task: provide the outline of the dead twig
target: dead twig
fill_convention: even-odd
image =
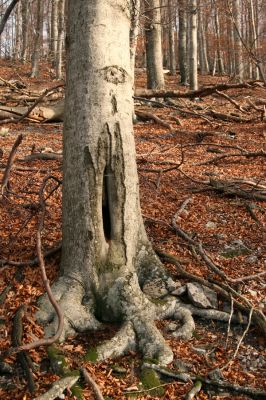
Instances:
[[[64,86],[65,85],[61,83],[51,88],[45,90],[36,100],[23,115],[15,121],[16,123],[20,122],[27,117],[28,117],[31,112],[43,99],[45,97],[49,94],[53,92],[59,88]]]
[[[244,157],[248,158],[257,157],[266,157],[266,152],[263,150],[262,150],[258,152],[254,152],[236,153],[225,153],[221,155],[215,157],[209,160],[200,163],[194,164],[197,166],[207,165],[210,164],[215,163],[225,158],[232,157]]]
[[[172,126],[164,121],[162,119],[155,115],[149,112],[137,110],[135,110],[135,113],[140,119],[145,120],[152,120],[161,125],[165,127],[171,131],[173,131],[174,130]]]
[[[232,319],[234,310],[234,300],[231,294],[230,295],[230,314],[228,324],[227,330],[227,334],[225,346],[225,349],[227,349],[229,337],[230,332],[231,324]]]
[[[0,259],[0,267],[3,267],[7,265],[18,267],[22,267],[38,265],[39,261],[38,257],[36,257],[27,261],[23,261],[19,262],[5,259]],[[54,255],[60,251],[62,246],[61,247],[61,244],[45,252],[43,256],[44,258],[48,258]]]
[[[241,105],[240,105],[228,95],[218,90],[217,89],[215,93],[224,98],[230,102],[232,104],[240,111],[244,113],[245,111]]]
[[[226,369],[229,367],[229,369],[233,361],[237,355],[240,347],[250,327],[252,319],[252,315],[254,310],[253,306],[250,310],[249,316],[248,323],[245,330],[244,331],[238,343],[235,351],[232,357],[224,366],[219,369],[223,370]]]
[[[214,290],[223,298],[230,302],[231,301],[230,292],[234,297],[234,303],[236,308],[245,313],[249,314],[251,308],[255,309],[254,310],[252,316],[252,320],[261,330],[266,338],[266,319],[263,313],[259,310],[253,307],[250,303],[245,297],[238,293],[231,287],[220,282],[207,280],[201,277],[192,274],[186,271],[181,265],[178,259],[174,256],[168,253],[163,252],[156,248],[156,253],[162,258],[167,261],[170,262],[176,266],[178,275],[188,280],[197,282]],[[243,303],[236,299],[239,298]]]
[[[14,161],[17,150],[23,139],[23,135],[21,133],[17,138],[13,146],[9,155],[5,171],[2,179],[1,186],[1,194],[3,195],[5,190],[7,187],[9,180],[10,173],[11,171],[12,165]]]
[[[200,391],[202,387],[202,382],[200,380],[196,380],[191,390],[186,394],[185,399],[186,400],[192,400]]]
[[[35,398],[34,400],[52,400],[60,397],[67,388],[71,388],[78,380],[80,376],[66,376],[54,382],[52,387],[45,393]]]
[[[101,392],[99,387],[95,381],[92,377],[87,371],[85,368],[82,368],[81,371],[83,375],[85,380],[92,388],[94,393],[97,400],[104,400],[104,398]]]
[[[11,354],[27,350],[34,349],[41,346],[47,346],[52,344],[56,342],[60,337],[63,331],[64,323],[63,313],[59,305],[55,299],[50,286],[49,281],[46,274],[44,259],[41,247],[41,234],[43,227],[44,223],[45,211],[46,205],[45,204],[44,193],[45,187],[48,181],[52,179],[57,182],[59,181],[56,177],[52,176],[47,176],[44,180],[39,192],[40,204],[41,210],[41,214],[39,220],[38,228],[37,233],[37,254],[40,267],[41,271],[42,279],[49,299],[56,312],[58,319],[58,325],[57,330],[54,336],[48,338],[37,340],[28,344],[13,348],[7,354]]]

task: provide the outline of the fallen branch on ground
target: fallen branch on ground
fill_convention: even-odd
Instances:
[[[27,261],[21,261],[21,262],[4,259],[0,259],[0,267],[7,265],[18,267],[22,267],[38,265],[39,261],[38,257],[36,257]],[[54,255],[60,251],[61,249],[61,243],[60,245],[45,252],[43,256],[44,258],[48,258]]]
[[[82,368],[81,371],[83,375],[85,380],[92,388],[94,393],[97,400],[104,400],[104,398],[101,392],[99,387],[95,381],[92,377],[87,371],[85,368]]]
[[[17,310],[14,317],[11,338],[12,336],[11,345],[17,348],[22,345],[23,329],[23,324],[22,320],[26,309],[26,305],[21,305]],[[20,364],[23,371],[28,384],[29,391],[32,393],[36,390],[36,387],[32,371],[33,369],[33,365],[32,361],[30,357],[26,351],[20,351],[16,356],[17,360]]]
[[[222,91],[232,89],[251,88],[255,87],[254,84],[255,81],[250,81],[245,83],[240,83],[230,84],[224,83],[212,86],[207,86],[202,88],[198,90],[187,92],[175,91],[171,91],[156,89],[153,90],[149,89],[144,89],[140,88],[135,90],[135,94],[137,97],[152,98],[152,97],[159,98],[168,98],[166,97],[175,98],[186,98],[191,99],[199,97],[202,98],[214,94],[217,90]]]
[[[162,119],[155,115],[149,112],[139,110],[135,110],[135,114],[142,120],[146,121],[148,120],[152,120],[161,125],[165,127],[171,131],[173,131],[174,130],[172,126],[164,121]]]
[[[192,274],[186,271],[181,265],[179,261],[175,256],[168,253],[163,252],[156,248],[156,252],[160,257],[176,266],[178,275],[188,280],[197,282],[214,290],[223,298],[229,302],[231,301],[231,295],[235,295],[234,300],[235,307],[246,314],[249,314],[250,310],[252,307],[246,299],[229,286],[223,284],[217,281],[211,282],[201,277]],[[262,332],[266,338],[266,321],[265,317],[261,311],[255,308],[254,309],[252,317],[252,321]],[[244,301],[244,298],[248,304],[248,305],[243,304],[235,298],[238,297]]]
[[[263,150],[256,152],[250,152],[232,153],[225,153],[221,155],[215,157],[209,160],[196,164],[198,166],[206,165],[210,164],[215,163],[225,158],[232,157],[244,157],[248,158],[257,157],[266,157],[266,152]]]
[[[53,400],[60,397],[67,388],[71,388],[78,380],[80,376],[69,376],[61,378],[61,379],[54,382],[52,387],[45,393],[41,395],[34,399],[35,400]]]
[[[5,190],[7,187],[11,170],[14,160],[17,150],[23,139],[23,135],[21,133],[17,138],[13,146],[9,155],[5,171],[2,179],[1,186],[1,194],[3,195]]]
[[[52,179],[56,181],[62,183],[56,177],[52,176],[47,176],[44,180],[39,192],[40,204],[41,209],[41,213],[38,226],[37,235],[37,252],[43,283],[49,299],[51,303],[55,310],[56,314],[58,318],[58,325],[56,333],[52,337],[48,338],[41,339],[21,346],[10,349],[7,353],[8,355],[19,352],[27,350],[34,349],[41,346],[47,346],[52,344],[56,342],[60,337],[63,331],[64,323],[63,313],[59,305],[55,299],[50,286],[46,273],[45,265],[41,247],[41,233],[43,228],[44,222],[45,212],[46,204],[45,206],[44,191],[48,180]]]

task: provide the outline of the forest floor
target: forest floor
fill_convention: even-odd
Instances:
[[[265,274],[242,282],[242,278],[264,272],[266,268],[266,158],[266,118],[258,99],[266,101],[266,90],[259,85],[247,88],[224,91],[236,104],[217,93],[201,99],[173,99],[170,106],[163,107],[158,104],[137,101],[136,109],[151,113],[172,126],[163,126],[150,120],[134,124],[142,211],[149,237],[156,248],[177,256],[186,271],[201,277],[219,279],[190,245],[177,235],[172,223],[174,215],[186,200],[186,207],[177,215],[176,224],[203,248],[223,274],[232,279],[240,279],[237,289],[254,307],[266,312],[266,287]],[[9,194],[0,198],[0,291],[1,295],[0,328],[0,350],[7,350],[11,345],[11,336],[14,314],[21,304],[27,305],[23,320],[23,343],[28,343],[42,337],[43,329],[35,322],[36,300],[44,291],[38,265],[27,265],[28,260],[36,258],[36,235],[39,214],[38,193],[45,176],[52,175],[61,179],[61,160],[24,160],[29,154],[44,153],[56,153],[62,151],[62,123],[38,123],[23,121],[19,123],[1,124],[0,129],[0,148],[2,152],[0,175],[2,181],[10,152],[18,135],[23,134],[9,178]],[[174,361],[170,368],[175,367],[180,359],[188,365],[189,371],[195,375],[207,376],[209,371],[226,366],[222,371],[224,378],[231,383],[266,390],[266,363],[265,338],[253,324],[243,338],[246,325],[207,321],[197,318],[194,337],[187,341],[173,338],[168,329],[169,321],[157,323],[174,353]],[[89,347],[113,335],[118,328],[107,324],[105,330],[95,333],[79,335],[60,345],[71,369],[78,369],[83,365],[93,375],[104,396],[115,399],[127,399],[130,388],[137,391],[140,380],[141,356],[136,353],[114,360],[95,364],[83,361]],[[33,362],[40,366],[34,373],[37,389],[34,395],[30,394],[21,371],[7,379],[0,375],[0,398],[5,400],[32,399],[44,392],[59,377],[45,367],[46,351],[41,347],[29,352]],[[56,248],[61,242],[61,186],[47,200],[45,227],[41,236],[44,250]],[[25,82],[28,90],[41,90],[56,84],[47,65],[42,65],[40,79],[28,78],[29,67],[1,61],[0,77],[7,81],[13,79]],[[183,399],[193,384],[168,379],[165,383],[163,399]],[[250,399],[244,395],[236,395],[226,390],[218,392],[214,388],[204,387],[194,399]],[[51,283],[58,277],[60,253],[46,259],[47,274]],[[229,82],[229,77],[199,76],[200,86]],[[179,76],[166,76],[167,89],[188,91],[178,84]],[[94,395],[89,384],[83,383],[83,399],[93,399]],[[136,77],[136,87],[145,87],[145,74],[139,70]],[[185,282],[173,265],[165,263],[175,279]],[[15,101],[2,96],[0,86],[0,100],[2,105],[16,105]],[[217,113],[240,117],[238,121],[221,120]],[[155,395],[143,392],[138,395],[137,399],[158,399]],[[16,356],[12,355],[6,361],[13,367]],[[220,310],[228,306],[219,298]],[[5,260],[18,262],[18,266],[8,265]],[[69,391],[64,398],[71,399]],[[216,119],[210,111],[216,111]]]

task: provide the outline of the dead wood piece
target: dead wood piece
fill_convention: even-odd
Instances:
[[[17,123],[21,121],[26,118],[33,122],[48,122],[52,121],[57,122],[63,122],[64,106],[64,101],[60,101],[53,105],[45,105],[37,106],[47,91],[42,94],[40,98],[38,98],[30,108],[26,107],[1,107],[0,112],[0,124],[9,123],[7,122]],[[17,115],[17,118],[13,117]]]
[[[262,400],[266,398],[266,391],[250,387],[242,386],[234,384],[220,380],[219,381],[213,380],[199,376],[191,379],[196,379],[201,380],[202,383],[207,386],[211,386],[237,393],[244,394],[250,396],[255,399],[262,399]]]
[[[25,305],[21,305],[18,309],[15,314],[13,321],[12,333],[11,338],[12,336],[12,346],[17,347],[21,346],[22,342],[23,330],[23,325],[22,320],[25,313],[26,309]],[[23,371],[27,380],[29,389],[32,394],[36,388],[34,381],[32,370],[33,366],[31,359],[26,351],[23,351],[17,354],[17,360],[20,364]]]
[[[238,353],[240,346],[244,339],[250,327],[252,318],[253,310],[253,308],[251,308],[249,315],[248,323],[247,326],[238,342],[236,349],[232,357],[221,369],[222,370],[226,369],[226,368],[230,367],[233,361],[236,357]]]
[[[225,158],[232,157],[244,157],[248,158],[257,157],[266,157],[266,152],[262,150],[261,151],[255,152],[247,152],[247,151],[243,153],[244,152],[238,153],[225,153],[221,155],[215,157],[209,160],[196,164],[195,165],[197,166],[206,165],[210,164],[215,163]]]
[[[26,108],[24,107],[1,107],[0,110],[0,124],[5,124],[9,122],[15,123],[19,121],[19,118],[21,118]],[[36,118],[30,117],[25,117],[28,121],[35,122],[40,122],[41,120],[35,117]],[[13,118],[12,115],[19,117],[17,118]]]
[[[22,267],[38,265],[39,261],[37,256],[36,258],[31,259],[31,260],[19,262],[5,259],[0,259],[0,267],[2,267],[6,265],[14,266],[18,267]],[[45,252],[43,256],[45,257],[43,258],[48,258],[54,255],[60,251],[61,249],[61,243],[60,245]]]
[[[173,127],[169,124],[167,123],[157,116],[149,112],[137,110],[135,110],[135,113],[140,119],[145,120],[152,120],[161,125],[165,127],[171,131],[173,130]]]
[[[186,383],[187,382],[191,381],[190,375],[187,373],[177,373],[167,368],[161,367],[160,365],[147,362],[145,362],[142,364],[142,368],[146,368],[151,369],[161,374],[169,377],[174,378],[181,381]]]
[[[28,108],[28,110],[15,122],[20,122],[25,118],[29,116],[30,114],[35,108],[43,99],[45,97],[50,93],[54,92],[54,91],[63,86],[65,85],[63,84],[59,84],[51,88],[45,90],[33,104],[33,105]],[[47,120],[47,117],[43,119]]]
[[[218,90],[216,90],[216,93],[220,96],[226,99],[227,100],[236,107],[239,111],[244,113],[245,112],[246,112],[240,104],[239,104],[228,95]]]
[[[210,110],[209,109],[208,114],[216,119],[220,119],[224,121],[231,122],[243,122],[247,123],[248,122],[252,122],[254,119],[243,118],[242,116],[238,116],[230,114],[225,114],[214,110]]]
[[[34,153],[27,156],[22,159],[18,159],[18,161],[23,162],[28,162],[38,160],[57,160],[61,161],[63,156],[61,155],[63,154],[53,153]]]
[[[3,195],[4,192],[7,187],[11,170],[15,157],[17,150],[23,139],[23,135],[21,133],[17,138],[15,142],[12,147],[11,151],[9,155],[5,171],[2,179],[1,186],[1,194]]]
[[[233,288],[228,285],[221,283],[223,282],[205,280],[204,278],[194,275],[188,272],[182,267],[180,263],[176,257],[168,253],[163,252],[157,248],[156,252],[160,257],[166,261],[170,262],[176,266],[178,275],[188,280],[197,282],[214,290],[223,298],[229,302],[231,301],[231,296],[234,296],[234,301],[235,307],[246,314],[249,314],[251,308],[253,307],[245,297],[236,292]],[[252,321],[262,332],[266,338],[266,319],[263,313],[259,310],[254,308],[252,317]],[[236,298],[238,298],[245,304],[243,304]]]
[[[245,83],[232,84],[228,84],[224,83],[213,86],[207,86],[195,91],[186,92],[176,91],[170,91],[157,89],[153,90],[149,89],[144,89],[140,88],[135,90],[135,94],[137,97],[152,98],[152,97],[159,98],[186,98],[191,99],[195,98],[200,97],[200,98],[208,96],[216,92],[216,90],[223,91],[231,89],[250,88],[254,87],[254,81],[250,81]]]
[[[104,398],[101,392],[99,387],[95,381],[92,377],[87,371],[85,368],[82,368],[81,371],[83,375],[85,380],[92,388],[94,392],[95,396],[97,400],[104,400]]]
[[[52,292],[49,281],[46,274],[44,259],[41,246],[41,233],[43,228],[44,222],[46,204],[45,203],[44,194],[45,186],[49,180],[53,180],[59,184],[62,183],[56,177],[52,176],[47,176],[44,180],[39,192],[40,204],[41,212],[37,232],[37,252],[43,283],[49,299],[51,303],[54,308],[58,318],[58,325],[56,333],[52,337],[43,339],[37,340],[31,343],[10,349],[9,354],[20,352],[26,350],[34,349],[41,346],[47,346],[52,344],[56,342],[60,337],[63,331],[64,323],[63,313]]]
[[[71,387],[78,381],[79,377],[80,376],[66,376],[68,377],[64,377],[57,381],[53,383],[53,384],[52,388],[45,393],[35,398],[34,400],[53,400],[61,396],[66,389]]]
[[[256,190],[247,191],[240,187],[230,181],[229,182],[221,180],[214,179],[210,179],[210,187],[215,191],[221,194],[223,194],[231,196],[235,196],[246,199],[251,200],[266,201],[266,195]]]
[[[200,391],[202,387],[202,382],[200,380],[196,380],[191,390],[186,394],[185,399],[186,400],[192,400]]]

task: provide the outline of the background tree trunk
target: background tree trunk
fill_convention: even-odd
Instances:
[[[193,90],[197,90],[198,88],[198,74],[197,70],[198,66],[198,59],[197,36],[197,0],[190,0],[190,6],[189,13],[190,19],[189,42],[189,81],[190,89]]]
[[[64,26],[65,6],[65,0],[59,0],[58,7],[58,36],[57,40],[56,61],[56,78],[58,79],[62,79],[62,69],[63,55],[64,35]]]
[[[58,37],[58,22],[59,24],[58,18],[59,20],[58,11],[58,6],[59,0],[52,0],[51,5],[51,21],[50,28],[50,54],[53,66],[55,66],[56,62],[57,45]]]
[[[35,32],[34,47],[32,57],[32,68],[31,77],[38,77],[39,73],[39,64],[41,48],[42,29],[43,27],[43,7],[42,0],[37,0],[37,3],[36,8],[37,6],[36,15],[36,25]]]
[[[180,0],[179,3],[178,13],[179,21],[179,60],[180,78],[180,82],[183,86],[187,84],[188,73],[187,62],[188,55],[187,57],[187,14],[186,1],[184,0]]]
[[[163,71],[162,52],[161,33],[160,0],[147,0],[145,3],[145,25],[146,47],[147,73],[147,88],[152,89],[160,89],[164,88],[164,78]]]
[[[243,60],[242,47],[241,36],[240,38],[241,32],[241,15],[240,0],[233,0],[232,5],[233,3],[233,9],[232,7],[233,12],[234,26],[234,30],[235,52],[235,73],[239,80],[243,82],[244,76],[244,69]]]
[[[175,31],[174,31],[176,15],[174,8],[172,4],[172,0],[168,0],[168,27],[169,47],[169,61],[170,74],[172,75],[176,75],[176,63],[175,44]]]
[[[20,58],[23,63],[26,61],[27,54],[28,38],[28,0],[22,0],[21,3],[22,24],[22,45],[21,54]]]

